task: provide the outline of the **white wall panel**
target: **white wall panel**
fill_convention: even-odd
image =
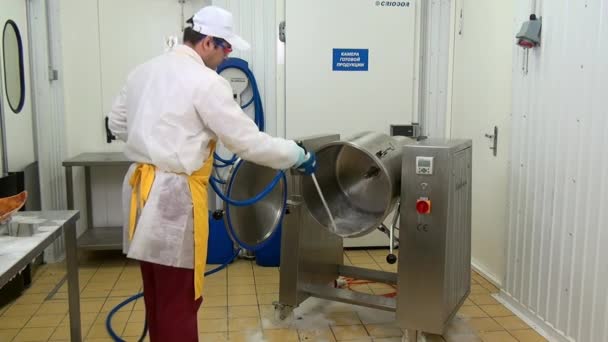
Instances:
[[[63,75],[63,80],[65,92],[66,132],[68,147],[67,152],[70,157],[85,151],[99,151],[103,148],[104,136],[102,114],[100,55],[97,0],[65,0],[60,2],[61,6],[61,28],[63,64],[65,68]]]
[[[430,137],[446,137],[446,117],[448,113],[448,99],[450,56],[450,36],[452,24],[452,0],[428,1],[428,9],[424,22],[426,26],[424,35],[426,39],[422,42],[423,70],[423,85],[422,89],[423,113],[421,123],[424,133]],[[415,87],[419,86],[417,77]]]
[[[61,75],[64,88],[64,95],[66,151],[66,158],[75,157],[78,153],[101,151],[103,147],[104,136],[102,116],[101,83],[99,39],[97,0],[64,0],[59,2],[59,10],[61,43],[61,56],[64,69]],[[77,226],[80,233],[84,230],[87,217],[85,210],[84,172],[79,168],[74,168],[74,197],[75,209],[81,211],[81,216]]]
[[[608,98],[605,94],[608,87],[608,4],[601,0],[573,1],[535,1],[519,0],[517,12],[518,23],[523,22],[530,13],[531,4],[537,4],[536,12],[543,18],[542,45],[529,53],[529,61],[526,67],[524,50],[517,48],[514,57],[514,98],[512,158],[510,177],[509,237],[507,278],[504,296],[507,301],[533,318],[559,340],[592,341],[608,341],[608,250],[604,247],[608,241],[607,195],[608,191],[608,122],[606,113]]]
[[[103,125],[103,120],[108,114],[114,101],[124,84],[129,73],[133,68],[149,59],[161,54],[165,51],[165,38],[171,36],[180,34],[181,7],[175,0],[131,0],[127,1],[117,0],[97,0],[97,24],[99,32],[99,64],[101,86],[100,93],[102,106],[100,110],[100,115],[92,121],[99,136],[97,145],[104,150],[114,150],[121,151],[123,144],[117,141],[110,144],[105,144],[105,131]]]
[[[249,63],[249,68],[253,71],[262,99],[266,123],[266,132],[272,135],[277,135],[277,59],[276,20],[277,16],[276,5],[275,1],[251,1],[229,0],[213,0],[212,3],[233,13],[236,32],[251,44],[251,49],[247,51],[240,51],[236,50],[229,56],[243,59]]]
[[[66,155],[66,141],[63,96],[63,69],[61,56],[60,17],[58,12],[60,11],[59,0],[28,0],[28,12],[31,36],[32,72],[33,94],[38,157],[40,180],[41,206],[43,210],[60,210],[66,208],[66,199],[64,170],[61,164]],[[63,240],[59,239],[45,251],[45,261],[50,262],[59,260],[63,253]],[[49,81],[49,67],[58,71],[59,80]]]

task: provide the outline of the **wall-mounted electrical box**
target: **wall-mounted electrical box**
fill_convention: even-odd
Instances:
[[[415,124],[407,125],[391,125],[390,128],[390,136],[394,136],[417,137],[420,136],[420,127],[419,125],[414,123]]]
[[[542,24],[541,20],[537,18],[535,14],[530,15],[530,20],[524,23],[520,31],[516,36],[518,45],[524,48],[532,48],[538,46],[540,43],[540,37]]]

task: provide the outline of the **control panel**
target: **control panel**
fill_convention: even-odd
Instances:
[[[418,156],[416,158],[416,174],[421,175],[433,175],[433,167],[434,157],[430,157]]]

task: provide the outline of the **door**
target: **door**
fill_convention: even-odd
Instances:
[[[512,50],[515,43],[513,28],[514,4],[510,1],[457,0],[455,27],[451,132],[451,138],[473,138],[472,257],[473,266],[499,285],[503,282],[505,273],[507,238],[506,232],[507,224],[508,161],[510,141],[510,127],[512,72]]]
[[[34,144],[33,116],[31,102],[31,93],[28,46],[28,32],[26,6],[26,0],[2,0],[0,4],[0,70],[0,80],[2,84],[0,98],[4,130],[3,134],[4,142],[3,146],[4,153],[3,166],[6,172],[18,172],[23,171],[25,167],[35,161]]]
[[[115,98],[126,81],[127,76],[134,67],[148,60],[161,54],[167,49],[166,42],[170,37],[176,37],[181,42],[182,29],[188,19],[193,16],[195,12],[210,2],[203,0],[191,0],[184,2],[172,0],[128,0],[104,0],[98,2],[100,65],[101,72],[102,114],[101,123],[109,112]],[[111,145],[106,144],[104,135],[101,147],[110,150],[122,150],[121,143],[117,140]],[[138,17],[145,13],[140,24],[132,20]],[[90,132],[84,132],[85,136]]]
[[[320,134],[340,134],[342,139],[364,131],[372,131],[390,134],[390,124],[410,124],[414,113],[416,82],[417,39],[416,18],[418,1],[400,1],[396,2],[360,0],[309,0],[286,0],[286,115],[285,119],[286,137],[291,139]],[[376,231],[362,237],[343,241],[347,247],[378,246],[388,246],[388,239],[383,233]],[[350,14],[344,15],[347,10]]]
[[[416,1],[397,2],[395,6],[386,6],[381,2],[362,0],[312,0],[308,1],[287,0],[286,8],[286,137],[292,138],[322,133],[339,134],[344,138],[368,130],[389,134],[391,124],[410,124],[413,116],[415,75],[417,53],[415,46],[417,36],[416,23]],[[349,12],[348,16],[344,15],[345,9]]]
[[[124,85],[128,75],[136,66],[163,53],[167,49],[166,42],[170,37],[177,37],[181,42],[182,26],[201,7],[208,1],[195,0],[182,3],[174,0],[128,0],[103,0],[89,6],[96,8],[93,14],[99,17],[99,67],[101,71],[100,83],[101,91],[101,108],[95,112],[102,114],[100,118],[93,123],[98,127],[97,134],[102,133],[104,119],[109,113],[114,100]],[[92,210],[95,214],[92,219],[93,227],[119,227],[122,223],[122,204],[120,200],[123,178],[127,168],[121,167],[92,169]],[[81,140],[91,142],[90,147],[106,152],[122,151],[124,147],[121,141],[115,141],[107,145],[105,135],[96,141],[91,141],[91,130],[81,130],[73,133]],[[78,54],[81,47],[77,44],[70,46],[70,53]],[[86,106],[87,97],[84,95],[81,105]],[[132,20],[141,16],[141,23]],[[91,120],[87,117],[84,121]]]

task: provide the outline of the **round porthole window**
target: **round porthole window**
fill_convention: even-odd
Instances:
[[[8,20],[5,25],[3,31],[3,42],[2,40],[5,83],[5,90],[9,106],[14,113],[19,113],[23,108],[25,100],[25,83],[23,49],[22,39],[18,27],[14,21]]]

